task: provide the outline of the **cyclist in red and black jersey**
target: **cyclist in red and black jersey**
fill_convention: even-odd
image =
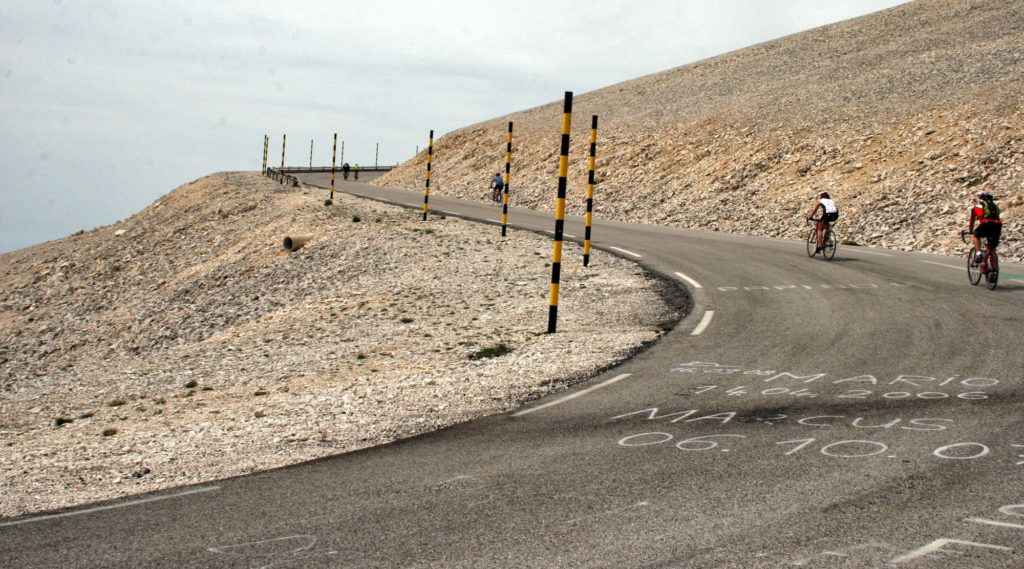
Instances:
[[[971,207],[968,231],[971,233],[974,247],[977,252],[977,262],[982,263],[981,238],[986,238],[993,250],[997,247],[1000,239],[1002,223],[999,213],[999,209],[990,193],[984,192],[978,195],[979,203]],[[977,227],[974,226],[977,220]]]

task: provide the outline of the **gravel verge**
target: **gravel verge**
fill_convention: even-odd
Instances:
[[[124,222],[0,256],[0,495],[0,516],[14,516],[250,473],[390,442],[515,407],[593,375],[654,341],[689,309],[676,286],[655,278],[631,262],[595,250],[590,268],[582,268],[580,247],[565,243],[559,334],[545,335],[551,239],[516,230],[503,240],[497,229],[454,218],[419,221],[417,212],[341,195],[327,208],[321,191],[286,189],[252,173],[219,173],[181,187]],[[307,246],[292,254],[280,247],[284,235],[313,234]]]

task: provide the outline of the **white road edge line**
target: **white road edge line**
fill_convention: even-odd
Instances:
[[[854,247],[845,249],[848,251],[857,252],[874,255],[881,256],[889,257],[893,257],[892,254],[873,251],[865,250],[860,248]]]
[[[962,266],[958,266],[942,263],[931,261],[920,261],[924,263],[951,268],[959,270],[963,270],[965,268]]]
[[[611,246],[609,248],[620,252],[634,257],[637,258],[642,258],[642,255],[636,253],[628,250],[617,247]]]
[[[695,329],[689,334],[692,336],[700,335],[709,325],[714,315],[714,310],[706,310],[701,320]]]
[[[697,289],[704,288],[699,283],[690,277],[680,272],[675,272],[674,274],[682,279],[687,282],[695,288]]]
[[[571,234],[563,233],[563,235],[564,237],[573,238],[573,239],[577,237],[576,236]]]
[[[1012,281],[1020,283],[1024,283],[1024,279],[1009,279]]]
[[[590,392],[614,383],[631,376],[631,373],[624,373],[609,379],[603,382],[573,393],[559,399],[534,407],[522,410],[512,414],[512,418],[522,416],[550,407],[561,404],[586,394]]]
[[[114,504],[61,513],[33,517],[7,522],[0,523],[0,527],[5,527],[47,520],[74,516],[101,511],[131,506],[206,492],[219,490],[220,486],[208,486],[184,491],[172,494],[158,496]]]

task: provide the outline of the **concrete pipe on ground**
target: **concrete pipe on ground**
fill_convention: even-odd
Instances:
[[[295,235],[284,237],[283,245],[285,249],[291,252],[297,251],[305,245],[312,237],[311,235]]]

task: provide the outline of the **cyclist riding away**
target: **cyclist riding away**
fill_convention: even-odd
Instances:
[[[986,238],[992,251],[998,246],[1001,233],[1002,222],[1000,218],[1000,213],[992,195],[986,191],[978,195],[979,203],[971,207],[968,232],[972,234],[972,240],[976,253],[975,262],[980,265],[983,261],[981,250],[981,238]],[[974,226],[977,219],[977,227]]]
[[[504,182],[500,174],[501,173],[496,173],[491,181],[491,188],[493,188],[492,195],[492,201],[497,204],[497,203],[501,203],[501,194],[504,187]]]
[[[822,192],[810,213],[807,219],[816,221],[817,237],[817,252],[823,250],[823,237],[826,230],[830,228],[831,223],[835,222],[838,218],[839,214],[837,207],[827,192]],[[820,208],[822,213],[820,218],[814,218]]]

